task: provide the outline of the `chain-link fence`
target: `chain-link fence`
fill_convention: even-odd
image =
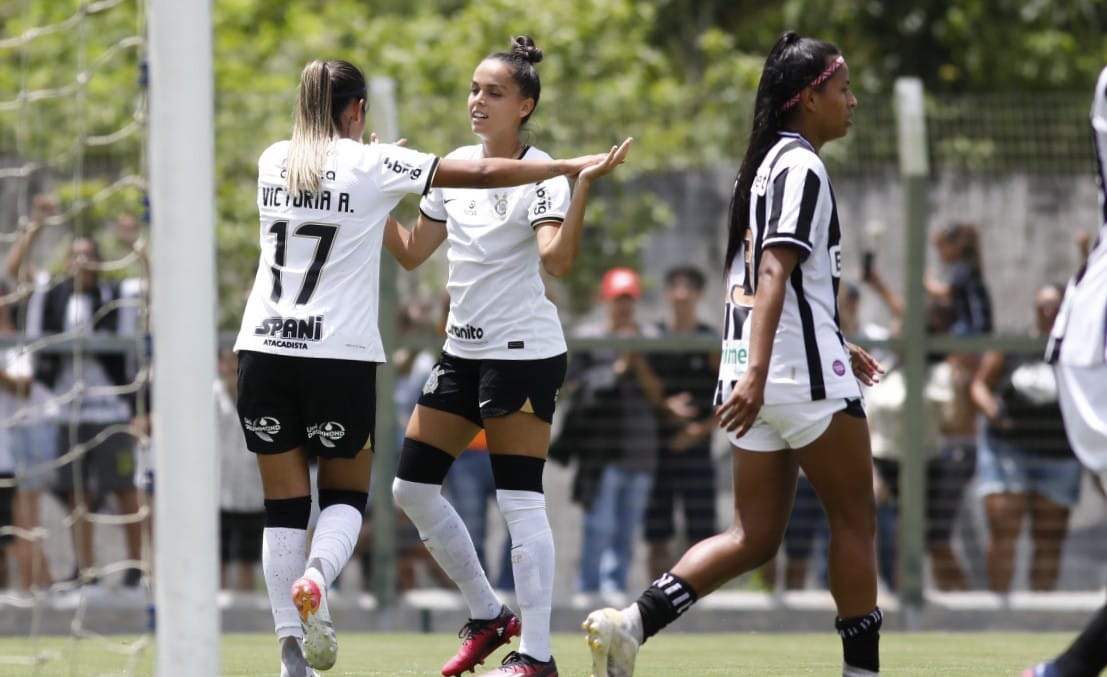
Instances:
[[[1079,235],[1098,225],[1085,93],[929,97],[926,108],[930,169],[925,194],[926,267],[935,284],[948,280],[949,265],[939,259],[938,244],[959,225],[974,231],[992,306],[992,330],[973,337],[910,335],[896,339],[899,321],[876,284],[901,297],[920,279],[908,279],[910,219],[905,207],[907,191],[899,173],[895,110],[891,97],[863,99],[848,139],[827,145],[825,152],[843,223],[843,276],[857,306],[856,338],[882,351],[890,366],[901,353],[916,349],[930,356],[920,409],[905,409],[907,387],[895,368],[868,396],[879,459],[872,474],[880,505],[880,557],[884,589],[895,591],[905,565],[897,549],[908,536],[925,545],[922,561],[908,563],[928,590],[1092,590],[1102,586],[1106,543],[1103,498],[1056,443],[1038,447],[1037,434],[1057,436],[1057,418],[1030,419],[1011,411],[1050,395],[1051,380],[1037,362],[1043,339],[1032,334],[1040,308],[1049,304],[1037,294],[1050,283],[1062,283],[1079,264]],[[688,486],[690,511],[670,508],[639,485],[648,510],[640,520],[617,519],[616,530],[631,535],[631,555],[626,588],[634,592],[708,528],[726,528],[732,509],[730,451],[717,430],[706,430],[700,417],[693,444],[679,438],[684,424],[657,410],[639,410],[627,429],[626,414],[617,409],[592,418],[575,434],[592,448],[623,446],[618,455],[655,454],[643,473],[653,487]],[[706,284],[697,313],[710,328],[720,328],[726,208],[737,162],[732,166],[637,178],[633,185],[670,205],[673,222],[651,233],[642,248],[620,263],[640,271],[644,291],[635,311],[641,324],[655,329],[667,316],[663,277],[670,267],[692,263],[705,274]],[[826,534],[817,500],[801,478],[791,525],[774,570],[764,568],[732,583],[737,588],[824,588]],[[549,292],[561,304],[573,362],[586,355],[638,353],[659,364],[682,356],[690,362],[709,362],[719,343],[715,336],[651,338],[576,338],[580,327],[604,322],[605,310],[598,302],[586,313],[571,313],[567,290],[551,279]],[[581,563],[604,555],[584,549],[583,508],[572,499],[582,457],[577,453],[567,465],[548,464],[546,494],[558,546],[557,589],[565,594],[580,589]],[[395,349],[436,354],[445,268],[433,259],[417,278],[398,272],[395,304],[410,314],[410,331],[399,332]],[[903,420],[927,420],[923,472],[902,478],[897,464],[906,447]],[[30,189],[10,187],[27,176],[5,178],[0,195],[7,232],[29,208]],[[905,531],[897,513],[904,482],[926,497],[925,516]],[[395,441],[386,426],[405,417],[382,392],[382,416],[378,415],[379,454],[395,453]],[[490,574],[497,575],[504,528],[494,521],[487,530]],[[682,455],[675,448],[687,444],[689,466],[656,463],[657,454]],[[239,148],[242,157],[228,165],[244,172],[254,165],[253,148]],[[1032,484],[1002,483],[1012,458],[1014,476]],[[221,300],[227,307],[239,307],[244,289]],[[903,314],[926,315],[928,307],[907,305]],[[434,585],[433,577],[404,578],[414,585]],[[646,431],[653,443],[628,445]],[[863,275],[868,251],[874,275]],[[236,230],[254,232],[245,224],[223,224]],[[566,388],[564,410],[576,394]],[[1011,421],[1019,424],[1017,435],[1005,429]],[[50,167],[62,177],[72,168]],[[221,108],[242,103],[222,98]]]

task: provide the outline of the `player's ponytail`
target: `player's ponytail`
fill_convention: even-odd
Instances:
[[[790,31],[782,34],[773,46],[765,62],[757,90],[752,128],[748,145],[737,175],[730,205],[728,241],[725,261],[727,271],[742,246],[749,223],[750,191],[759,166],[778,138],[779,132],[798,107],[789,103],[808,86],[822,84],[816,81],[827,69],[827,58],[841,52],[831,43],[811,38],[800,37],[797,33]]]
[[[348,62],[315,60],[306,65],[301,74],[298,101],[286,164],[288,191],[295,196],[303,192],[314,193],[318,192],[330,143],[340,134],[340,116],[351,100],[366,98],[365,78],[359,69]]]

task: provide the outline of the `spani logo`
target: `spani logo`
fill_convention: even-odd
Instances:
[[[328,448],[335,448],[334,441],[338,441],[344,437],[346,433],[345,427],[340,423],[333,421],[329,421],[324,423],[312,425],[308,427],[307,432],[308,439],[318,436],[321,444]]]
[[[278,434],[281,429],[281,425],[278,419],[272,417],[264,416],[254,420],[243,418],[246,430],[252,432],[264,441],[269,442],[275,441],[272,436]]]

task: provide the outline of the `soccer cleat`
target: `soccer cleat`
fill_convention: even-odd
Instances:
[[[545,662],[540,661],[526,654],[511,651],[504,659],[499,668],[483,673],[476,677],[558,677],[557,667],[553,658]]]
[[[1054,674],[1050,663],[1040,663],[1034,666],[1026,668],[1021,675],[1021,677],[1050,677]]]
[[[300,640],[292,637],[287,637],[281,640],[281,677],[318,677],[317,673],[309,666],[304,658]]]
[[[587,633],[586,642],[592,655],[592,677],[632,677],[639,644],[637,640],[625,629],[620,612],[613,608],[605,608],[591,612],[581,626]]]
[[[510,642],[511,638],[521,634],[521,625],[518,618],[504,605],[499,615],[491,620],[470,619],[458,633],[462,643],[457,653],[443,666],[441,673],[446,677],[455,677],[467,671],[475,671],[476,666],[483,663],[494,650]]]
[[[854,666],[843,663],[843,668],[842,677],[880,677],[879,672],[874,672]]]
[[[309,568],[302,577],[296,580],[291,587],[292,600],[299,612],[304,631],[303,654],[307,664],[318,670],[328,670],[335,664],[337,657],[338,643],[327,605],[325,581],[320,573],[313,568]]]

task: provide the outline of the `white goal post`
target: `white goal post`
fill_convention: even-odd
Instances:
[[[147,21],[149,53],[149,166],[152,240],[151,293],[153,348],[152,438],[155,455],[154,574],[156,613],[156,674],[160,677],[220,674],[220,613],[216,598],[218,587],[218,506],[214,410],[211,388],[215,377],[216,324],[214,204],[214,111],[211,0],[149,0]]]

